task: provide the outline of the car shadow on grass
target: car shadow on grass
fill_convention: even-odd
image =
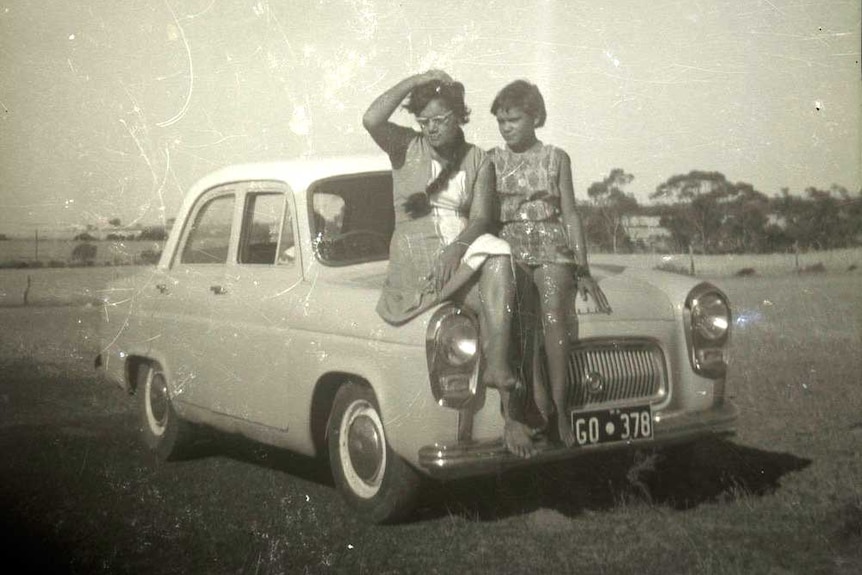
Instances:
[[[781,477],[808,467],[812,460],[785,453],[772,452],[742,445],[726,439],[711,438],[689,445],[657,450],[622,451],[598,454],[587,454],[570,460],[511,470],[496,475],[442,482],[425,482],[416,511],[407,521],[420,522],[453,515],[481,521],[492,521],[533,512],[542,508],[554,510],[565,516],[574,517],[590,512],[607,511],[635,503],[667,506],[677,510],[687,510],[709,502],[732,501],[740,497],[766,495],[779,488]],[[322,485],[334,487],[327,460],[300,455],[281,449],[260,444],[241,436],[214,432],[204,432],[202,439],[184,459],[224,457],[281,472]]]
[[[222,457],[283,473],[308,481],[332,487],[334,486],[327,459],[302,455],[294,452],[260,443],[237,434],[230,434],[206,428],[197,428],[195,433],[197,438],[196,443],[181,456],[186,461]]]
[[[711,438],[690,445],[658,450],[625,451],[585,455],[571,460],[509,471],[495,476],[433,484],[426,491],[414,520],[425,520],[453,514],[481,521],[491,521],[532,512],[542,508],[553,509],[569,518],[589,512],[606,511],[637,502],[686,510],[710,502],[731,501],[742,496],[761,496],[779,489],[782,476],[808,467],[812,461],[791,454],[772,452],[741,445],[725,439]]]

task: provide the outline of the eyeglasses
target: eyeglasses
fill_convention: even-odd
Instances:
[[[432,117],[416,117],[416,121],[424,130],[432,126],[441,126],[447,122],[449,118],[453,115],[453,111],[450,111],[444,114]]]

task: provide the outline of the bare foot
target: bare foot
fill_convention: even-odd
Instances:
[[[501,370],[490,368],[486,366],[483,372],[482,381],[486,386],[502,390],[513,390],[519,385],[519,379],[508,370]]]
[[[504,441],[508,450],[512,453],[523,458],[529,458],[537,453],[537,450],[533,443],[530,431],[528,427],[522,423],[515,421],[507,421],[504,430]]]
[[[565,444],[566,447],[572,447],[575,442],[575,437],[569,421],[558,413],[557,415],[558,431],[561,442]]]

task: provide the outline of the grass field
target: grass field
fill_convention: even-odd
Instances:
[[[154,270],[152,266],[98,266],[94,267],[26,269],[0,269],[0,306],[24,305],[25,292],[29,304],[86,303],[99,301],[108,282],[126,278],[140,270]],[[694,256],[696,276],[707,278],[732,278],[742,270],[752,270],[754,276],[770,277],[792,275],[801,270],[819,269],[822,273],[855,277],[862,284],[862,248],[801,254],[735,255]],[[591,258],[592,263],[652,269],[656,268],[686,272],[690,269],[689,255],[638,254],[634,255],[593,254]]]
[[[822,271],[833,273],[848,273],[862,269],[862,248],[845,249],[816,252],[772,254],[693,255],[695,275],[702,277],[731,277],[745,270],[752,270],[753,275],[766,276],[785,275],[807,270],[818,269],[822,266]],[[636,254],[630,255],[594,254],[590,256],[590,262],[637,267],[657,268],[665,267],[689,272],[692,258],[686,254]]]
[[[0,269],[0,307],[25,305],[25,301],[31,305],[82,304],[99,302],[104,294],[104,290],[109,282],[126,279],[141,270],[156,270],[151,266],[120,266],[112,267],[45,268],[41,269]]]
[[[625,457],[583,459],[484,479],[449,483],[429,490],[417,516],[408,524],[384,527],[358,524],[343,507],[323,470],[314,462],[238,440],[221,439],[207,456],[185,462],[156,464],[144,454],[136,438],[133,411],[122,392],[94,379],[91,368],[98,309],[77,307],[14,307],[0,310],[4,331],[0,341],[0,508],[12,558],[56,572],[155,573],[662,573],[821,573],[854,574],[862,572],[862,315],[862,292],[858,275],[819,274],[802,276],[729,278],[721,282],[735,305],[729,386],[741,410],[737,436],[732,442],[706,441],[691,453],[694,463],[688,468],[679,454],[669,458],[645,451],[633,460]]]

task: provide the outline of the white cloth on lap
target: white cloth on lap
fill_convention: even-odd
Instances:
[[[484,264],[488,257],[502,255],[511,256],[511,250],[509,244],[504,240],[491,234],[484,234],[475,239],[470,245],[462,258],[462,262],[475,270],[480,268]]]

